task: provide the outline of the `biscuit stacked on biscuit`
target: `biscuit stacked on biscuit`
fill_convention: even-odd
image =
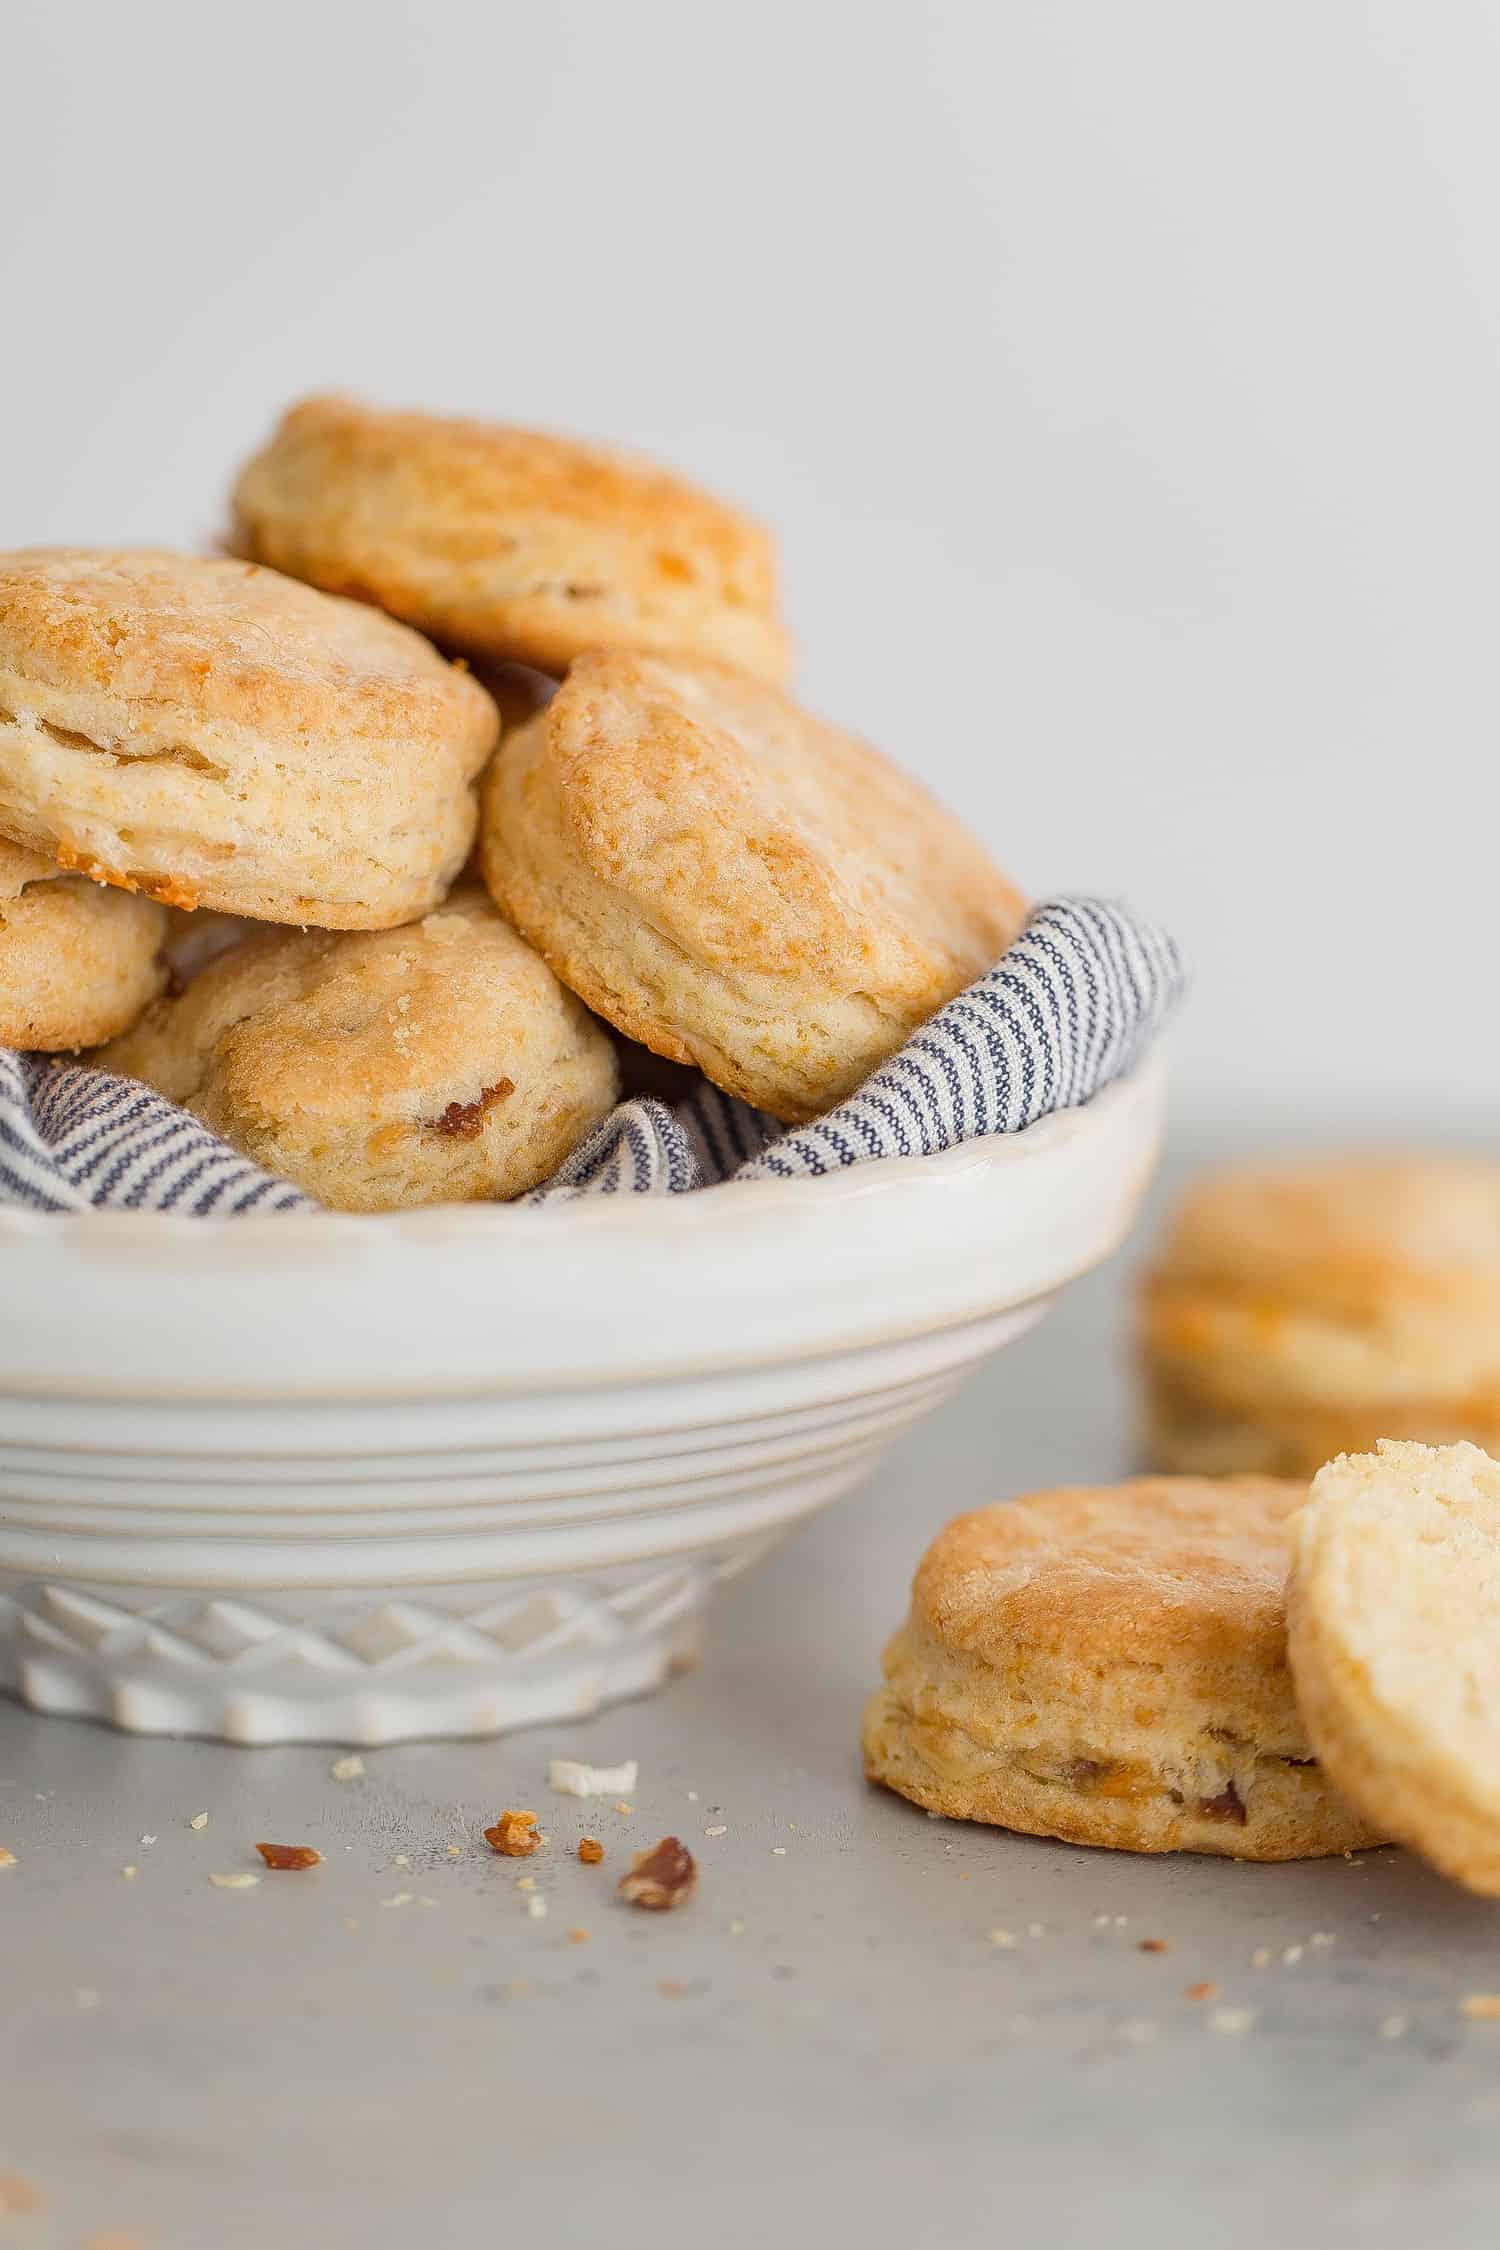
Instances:
[[[1212,1480],[1177,1478],[1040,1493],[958,1518],[934,1541],[915,1574],[910,1617],[885,1650],[885,1682],[865,1712],[864,1747],[868,1775],[932,1812],[1081,1843],[1148,1852],[1183,1850],[1262,1861],[1321,1856],[1380,1840],[1390,1831],[1341,1800],[1322,1769],[1299,1714],[1288,1665],[1284,1595],[1288,1521],[1307,1495],[1303,1485],[1259,1478]]]
[[[0,556],[0,1040],[56,1050],[108,1042],[99,1059],[184,1103],[235,1146],[339,1209],[520,1195],[550,1174],[613,1104],[621,1036],[790,1122],[830,1107],[1004,950],[1025,917],[1022,897],[953,818],[869,747],[804,713],[781,692],[789,661],[771,540],[758,525],[674,475],[607,449],[499,425],[312,399],[292,410],[234,489],[233,560],[147,551],[37,550]]]
[[[1500,1165],[1481,1160],[1360,1158],[1234,1170],[1202,1179],[1184,1198],[1141,1291],[1140,1335],[1146,1394],[1146,1445],[1153,1466],[1206,1474],[1245,1470],[1308,1476],[1339,1452],[1368,1450],[1383,1436],[1441,1444],[1466,1438],[1500,1452]]]

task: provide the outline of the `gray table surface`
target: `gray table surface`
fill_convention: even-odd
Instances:
[[[0,1839],[18,1858],[0,1877],[0,2163],[45,2196],[46,2211],[0,2219],[0,2241],[61,2250],[125,2229],[151,2250],[331,2250],[540,2241],[665,2249],[680,2242],[970,2246],[1035,2236],[1047,2242],[1386,2245],[1493,2242],[1500,2218],[1500,2023],[1466,2019],[1464,1995],[1500,1989],[1500,1909],[1466,1897],[1396,1851],[1278,1869],[1095,1853],[937,1821],[862,1785],[855,1745],[860,1706],[919,1548],[949,1512],[1031,1485],[1122,1474],[1130,1459],[1118,1268],[1085,1284],[894,1456],[872,1487],[799,1531],[724,1598],[703,1667],[654,1700],[499,1742],[367,1752],[364,1779],[334,1782],[327,1749],[257,1750],[128,1738],[0,1704]],[[703,1871],[696,1901],[669,1917],[631,1912],[611,1895],[628,1851],[669,1830],[689,1840]],[[552,1756],[641,1761],[632,1814],[549,1796],[545,1765]],[[553,1845],[527,1867],[491,1856],[477,1834],[503,1805],[537,1806]],[[254,1866],[253,1841],[264,1837],[318,1845],[323,1868],[226,1891],[207,1876]],[[604,1869],[580,1867],[568,1847],[591,1829],[609,1846]],[[529,1871],[550,1911],[533,1919],[515,1879]]]

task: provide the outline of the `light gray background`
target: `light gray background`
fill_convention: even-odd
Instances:
[[[1205,0],[959,5],[680,4],[97,6],[10,0],[0,24],[0,541],[197,539],[214,529],[228,470],[291,395],[331,383],[633,440],[749,501],[782,529],[808,697],[908,758],[963,807],[1028,884],[1124,890],[1180,931],[1198,978],[1178,1047],[1178,1118],[1232,1118],[1235,1140],[1490,1122],[1500,308],[1500,16],[1493,7]],[[988,2245],[993,2242],[1468,2245],[1494,2236],[1500,2028],[1461,2016],[1463,1994],[1500,1989],[1496,1917],[1396,1854],[1287,1870],[1130,1861],[928,1822],[858,1781],[855,1718],[916,1551],[948,1512],[1031,1482],[1122,1473],[1130,1460],[1117,1273],[1088,1285],[853,1499],[732,1590],[705,1669],[659,1698],[558,1738],[384,1752],[356,1790],[331,1784],[326,1753],[141,1743],[0,1707],[0,2038],[0,2157],[46,2190],[49,2213],[12,2226],[25,2250],[70,2250],[104,2227],[139,2227],[153,2250],[493,2243]],[[705,1860],[695,1906],[661,1925],[631,1915],[560,1854],[543,1871],[551,1916],[527,1921],[500,1863],[446,1846],[536,1786],[557,1751],[642,1758],[637,1809],[611,1850],[678,1826]],[[206,1883],[272,1830],[323,1844],[327,1866],[238,1895]],[[1207,1977],[1255,2024],[1224,2034],[1183,1989]]]
[[[1240,1116],[1317,1105],[1367,1130],[1430,1105],[1474,1107],[1497,1090],[1492,1044],[1473,1030],[1492,956],[1500,417],[1500,13],[1492,5],[1220,0],[755,0],[533,0],[110,6],[15,0],[4,10],[0,152],[0,541],[192,539],[214,528],[229,470],[288,398],[314,386],[494,413],[638,442],[752,504],[782,530],[807,696],[920,768],[967,811],[1028,885],[1120,889],[1170,919],[1192,951],[1199,998],[1181,1039],[1181,1104]]]

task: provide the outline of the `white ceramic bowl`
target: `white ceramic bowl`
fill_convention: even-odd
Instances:
[[[1163,1098],[1155,1063],[1078,1111],[935,1158],[886,1160],[818,1181],[727,1185],[672,1199],[598,1198],[554,1208],[448,1207],[380,1219],[331,1215],[211,1221],[133,1214],[0,1215],[0,1684],[40,1709],[249,1743],[480,1734],[583,1712],[653,1686],[694,1653],[707,1597],[796,1519],[854,1486],[894,1436],[948,1395],[970,1367],[1034,1323],[1064,1283],[1105,1257],[1127,1228],[1154,1160]]]

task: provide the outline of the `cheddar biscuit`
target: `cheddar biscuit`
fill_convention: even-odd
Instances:
[[[1293,1533],[1293,1568],[1289,1592],[1289,1645],[1298,1701],[1319,1757],[1336,1786],[1382,1828],[1474,1892],[1500,1896],[1500,1465],[1470,1443],[1435,1449],[1415,1443],[1384,1441],[1374,1454],[1339,1458],[1319,1471]]]
[[[354,594],[418,626],[442,644],[477,660],[520,663],[557,673],[588,648],[667,650],[733,664],[765,678],[786,678],[789,644],[779,621],[774,546],[760,526],[673,474],[612,449],[498,423],[374,408],[344,397],[313,397],[296,405],[240,475],[233,498],[235,545],[241,552],[333,592]]]
[[[498,714],[484,690],[403,625],[250,564],[165,553],[52,549],[0,555],[0,834],[63,867],[182,908],[207,907],[271,921],[370,929],[407,921],[436,904],[466,857],[476,820],[473,784],[498,735]]]
[[[691,668],[663,658],[598,653],[579,659],[547,709],[506,740],[484,785],[480,853],[485,878],[500,907],[596,1012],[659,1055],[701,1068],[716,1085],[785,1121],[803,1121],[831,1108],[950,998],[992,965],[1019,930],[1026,904],[973,837],[921,787],[861,741],[809,715],[778,691],[723,668]]]
[[[885,1651],[885,1682],[865,1712],[864,1747],[868,1775],[932,1812],[1086,1844],[1148,1852],[1184,1850],[1260,1861],[1321,1856],[1377,1840],[1384,1831],[1339,1800],[1318,1763],[1297,1713],[1287,1661],[1283,1587],[1287,1563],[1286,1520],[1306,1496],[1303,1485],[1253,1478],[1222,1481],[1165,1478],[1039,1493],[957,1518],[935,1540],[915,1574],[910,1616]]]
[[[0,841],[0,1045],[40,1051],[64,1051],[89,1046],[127,1029],[165,985],[165,971],[160,952],[167,920],[165,910],[152,901],[101,887],[78,875],[62,875],[50,861]]]
[[[1500,1449],[1500,1165],[1480,1159],[1360,1157],[1231,1170],[1198,1181],[1183,1199],[1141,1294],[1140,1329],[1146,1388],[1146,1441],[1153,1465],[1197,1472],[1256,1470],[1309,1475],[1338,1452],[1369,1450],[1381,1436],[1445,1443],[1467,1438]]]
[[[102,1051],[102,1065],[155,1086],[264,1168],[293,1181],[332,1209],[382,1212],[429,1203],[512,1198],[543,1182],[613,1105],[619,1075],[610,1038],[498,914],[478,886],[466,886],[419,923],[382,933],[259,931],[200,970],[179,998],[157,1001],[134,1031]]]

